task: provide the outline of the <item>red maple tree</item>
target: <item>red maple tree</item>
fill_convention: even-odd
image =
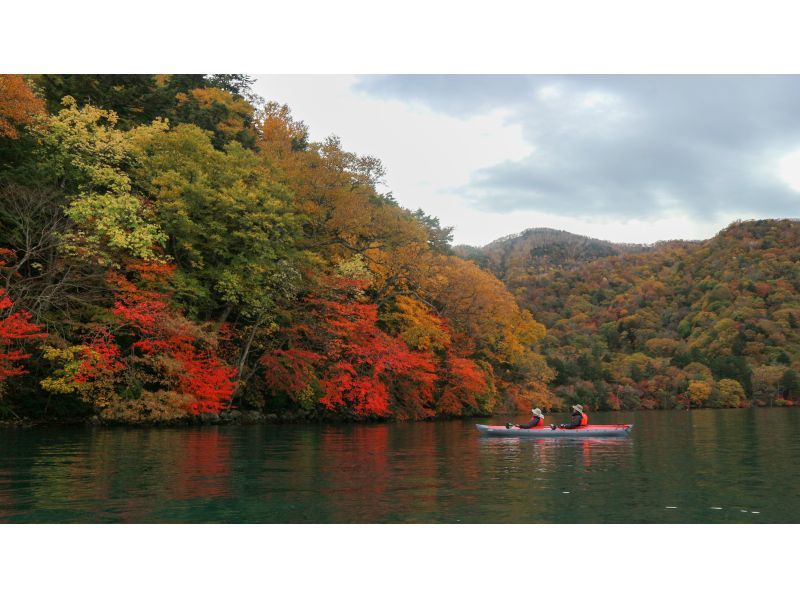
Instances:
[[[10,377],[17,376],[26,372],[21,362],[31,356],[15,345],[29,340],[45,338],[47,334],[43,332],[40,326],[31,322],[31,314],[23,309],[0,318],[0,383]],[[5,289],[0,289],[0,313],[10,310],[14,305],[12,300],[7,295]]]
[[[174,272],[173,265],[137,263],[127,267],[131,278],[115,273],[109,275],[109,281],[115,289],[116,300],[112,311],[132,337],[131,348],[162,374],[162,383],[172,390],[193,397],[187,408],[194,414],[206,412],[218,413],[229,405],[236,387],[236,368],[226,365],[216,354],[213,344],[203,337],[201,330],[170,305],[168,294],[162,289]]]
[[[401,418],[421,418],[433,415],[433,401],[436,379],[434,355],[429,351],[413,351],[401,340],[390,336],[378,327],[378,308],[376,304],[365,302],[359,293],[365,284],[356,280],[337,279],[332,281],[325,297],[316,296],[307,298],[304,305],[305,320],[289,329],[290,347],[270,352],[261,359],[266,368],[266,381],[273,389],[284,392],[296,399],[316,381],[320,390],[319,404],[331,412],[358,417],[385,417],[393,414]]]
[[[448,356],[444,364],[444,386],[438,402],[439,413],[447,415],[464,415],[465,408],[469,408],[474,412],[478,411],[477,397],[489,392],[485,373],[472,361],[463,357]]]

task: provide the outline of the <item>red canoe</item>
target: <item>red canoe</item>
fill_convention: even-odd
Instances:
[[[490,436],[517,437],[559,437],[563,438],[574,437],[613,437],[628,436],[633,428],[633,424],[590,425],[572,429],[552,428],[548,426],[528,429],[523,429],[514,427],[510,428],[503,426],[494,426],[475,424],[480,434]]]

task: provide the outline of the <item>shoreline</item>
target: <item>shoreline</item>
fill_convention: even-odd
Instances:
[[[69,427],[116,428],[179,428],[217,426],[242,426],[262,424],[290,425],[295,424],[370,424],[395,422],[399,420],[358,420],[332,417],[328,418],[309,417],[295,413],[264,413],[253,410],[239,410],[235,409],[218,414],[205,413],[174,420],[137,422],[101,419],[97,416],[81,419],[28,420],[24,419],[10,420],[0,420],[0,429],[18,429],[52,427],[65,428]],[[754,409],[781,409],[800,406],[800,405],[752,405],[745,407],[712,407],[689,409],[656,409],[648,410],[644,409],[617,411],[597,411],[592,413],[612,413],[621,412],[630,413],[644,411],[652,412],[671,411],[720,411]],[[422,422],[474,419],[481,419],[506,417],[512,418],[523,414],[494,414],[483,416],[435,418],[423,420],[408,420]],[[568,413],[565,411],[555,411],[551,414]]]

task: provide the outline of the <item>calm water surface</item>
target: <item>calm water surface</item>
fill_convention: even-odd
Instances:
[[[511,439],[479,437],[472,421],[367,425],[218,427],[182,429],[0,429],[0,522],[215,522],[326,523],[377,522],[578,523],[800,522],[800,409],[592,414],[593,423],[624,421],[637,425],[629,439]]]

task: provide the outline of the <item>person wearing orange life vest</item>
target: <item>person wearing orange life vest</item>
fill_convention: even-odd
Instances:
[[[588,426],[588,415],[583,412],[583,407],[578,404],[572,407],[572,412],[570,422],[566,424],[560,424],[559,428],[570,429]]]
[[[532,409],[532,418],[528,423],[516,425],[511,423],[510,422],[506,424],[506,428],[516,427],[522,429],[529,429],[544,426],[544,418],[541,409],[537,408]]]

